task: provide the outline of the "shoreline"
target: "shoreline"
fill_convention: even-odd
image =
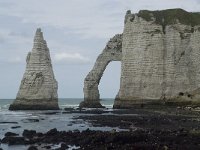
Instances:
[[[70,149],[69,146],[74,146],[79,149],[182,149],[200,149],[200,117],[199,119],[200,111],[192,111],[191,108],[177,108],[173,107],[165,108],[157,108],[146,108],[127,110],[94,109],[85,110],[71,109],[67,108],[61,112],[65,115],[71,114],[72,116],[71,125],[69,124],[64,128],[62,130],[54,128],[46,132],[39,132],[35,130],[23,130],[23,133],[16,136],[13,136],[15,132],[8,133],[7,132],[0,142],[9,145],[20,145],[30,147],[34,147],[38,149],[48,149],[46,148],[55,149]],[[88,129],[81,130],[77,127],[70,131],[65,129],[75,124],[82,123],[90,125]],[[99,131],[98,128],[108,128],[111,130]],[[54,115],[57,111],[46,114],[48,115]],[[58,148],[54,148],[56,144]],[[11,130],[15,131],[15,129]]]

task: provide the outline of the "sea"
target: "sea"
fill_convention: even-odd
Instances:
[[[62,109],[58,110],[32,111],[8,111],[9,105],[15,100],[11,99],[0,99],[0,139],[2,139],[3,138],[5,133],[8,132],[13,132],[18,134],[21,135],[25,129],[30,130],[35,130],[38,132],[46,132],[50,130],[50,129],[57,128],[57,130],[61,131],[78,130],[80,131],[85,130],[89,128],[91,130],[96,130],[109,131],[114,129],[117,130],[121,130],[117,128],[105,127],[93,127],[92,124],[80,119],[74,119],[77,117],[81,115],[91,115],[93,114],[68,113],[63,109],[66,108],[72,108],[76,109],[83,100],[82,98],[60,98],[59,101],[59,107]],[[104,98],[106,99],[101,99],[101,104],[106,107],[106,110],[111,111],[113,106],[114,100],[115,99],[109,99]],[[5,144],[1,144],[0,147],[4,149],[2,150],[26,150],[28,146],[9,146]],[[72,146],[71,149],[75,149],[77,147]]]

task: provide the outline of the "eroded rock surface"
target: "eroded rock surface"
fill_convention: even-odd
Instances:
[[[11,104],[9,109],[12,110],[40,110],[55,109],[59,109],[58,104],[58,98],[57,91],[58,87],[56,79],[55,79],[52,67],[50,55],[48,47],[46,42],[43,38],[43,34],[41,31],[41,29],[37,29],[34,39],[34,43],[32,51],[28,53],[26,61],[27,63],[25,72],[15,101]]]
[[[114,106],[116,108],[129,108],[136,104],[162,103],[200,103],[199,90],[200,84],[200,42],[200,13],[190,13],[180,9],[170,9],[172,10],[154,11],[141,11],[137,14],[133,14],[129,11],[126,15],[125,25],[123,34],[122,51],[122,70],[119,94],[117,96]]]
[[[99,101],[100,96],[98,88],[99,83],[104,71],[109,63],[112,61],[121,61],[122,55],[122,34],[118,34],[111,38],[102,52],[98,57],[93,68],[86,77],[84,81],[84,90],[83,88],[84,94],[84,100],[80,105],[80,107],[102,107],[102,106]]]
[[[125,18],[123,35],[120,36],[121,45],[120,50],[120,59],[122,63],[121,68],[121,72],[120,89],[116,97],[114,108],[131,108],[136,105],[143,106],[143,104],[177,104],[175,103],[184,104],[191,104],[200,105],[200,33],[200,13],[193,13],[180,9],[167,9],[169,10],[155,11],[142,10],[137,13],[132,15],[131,11],[127,11]],[[84,89],[85,103],[88,102],[87,106],[92,107],[94,103],[99,105],[99,96],[98,85],[102,75],[109,61],[113,60],[111,54],[104,56],[104,51],[98,58],[93,69],[86,78],[84,84]]]

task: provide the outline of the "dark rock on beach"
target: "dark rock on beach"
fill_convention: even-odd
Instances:
[[[9,145],[25,145],[25,141],[24,137],[20,137],[10,136],[6,136],[8,137],[4,137],[1,142],[4,143],[8,144]]]
[[[12,126],[14,127],[10,127],[13,129],[21,128],[21,126]]]
[[[31,146],[27,149],[30,150],[37,150],[39,149],[35,146]]]
[[[97,150],[108,149],[112,149],[141,150],[155,150],[153,149],[163,150],[172,149],[187,150],[189,149],[196,150],[200,149],[200,135],[199,116],[199,112],[189,110],[172,108],[168,109],[157,108],[144,108],[146,109],[123,110],[116,110],[108,114],[106,111],[102,113],[102,110],[100,110],[101,114],[96,114],[96,109],[92,115],[88,115],[87,113],[91,113],[92,110],[80,112],[82,113],[79,117],[73,118],[74,122],[70,122],[73,124],[77,122],[88,122],[94,127],[109,127],[114,128],[110,131],[94,131],[89,129],[82,131],[77,130],[71,131],[59,131],[58,129],[54,128],[50,130],[45,133],[38,132],[34,130],[24,130],[22,136],[15,136],[14,137],[15,133],[9,133],[2,139],[2,143],[13,145],[31,145],[38,149],[53,149],[53,145],[61,145],[57,150],[67,149],[69,145],[74,145],[80,149],[93,149]]]
[[[61,147],[58,149],[63,150],[70,148],[69,147],[67,144],[63,143],[61,143]]]
[[[58,132],[56,128],[50,130],[45,134],[48,136],[53,136],[57,134]]]
[[[47,145],[47,146],[42,147],[46,149],[51,149],[51,146]]]
[[[7,122],[4,121],[2,122],[0,122],[0,124],[18,124],[18,122],[9,122],[5,121]]]
[[[73,118],[79,120],[81,119],[92,124],[93,126],[98,127],[102,127],[106,126],[111,127],[118,127],[122,129],[134,130],[135,129],[158,129],[163,130],[161,129],[170,130],[177,130],[181,128],[184,128],[189,130],[196,129],[200,130],[199,123],[199,117],[200,113],[198,112],[194,112],[187,110],[181,110],[174,108],[165,109],[159,108],[147,108],[143,109],[121,110],[114,110],[112,114],[94,115],[80,115],[79,117]]]
[[[191,149],[195,150],[200,148],[200,140],[199,135],[193,134],[187,130],[181,129],[183,130],[172,130],[174,131],[166,130],[161,130],[157,129],[151,130],[137,130],[132,132],[128,131],[117,132],[109,131],[92,131],[88,129],[82,132],[78,131],[75,132],[71,131],[65,132],[67,131],[57,131],[56,129],[53,129],[39,137],[37,132],[34,136],[14,137],[5,137],[2,141],[9,144],[9,145],[30,144],[46,143],[47,144],[55,144],[62,143],[60,149],[64,149],[68,147],[68,145],[75,145],[80,147],[80,149],[128,149],[126,150],[137,149],[149,150],[158,149],[180,149],[182,150],[187,149]]]
[[[34,119],[30,118],[28,119],[23,119],[22,122],[27,123],[39,122],[39,119]]]
[[[36,131],[34,130],[24,130],[22,135],[25,137],[30,138],[36,135]]]
[[[103,114],[111,112],[111,111],[106,110],[104,109],[105,110],[101,109],[96,109],[94,108],[90,110],[87,110],[83,108],[74,109],[66,108],[64,110],[66,111],[62,112],[63,114],[74,113],[90,114]]]
[[[65,111],[72,111],[76,109],[69,107],[64,108]]]
[[[5,137],[10,136],[18,136],[19,134],[14,133],[10,132],[6,132],[8,133],[5,133]]]
[[[53,112],[46,112],[43,114],[48,115],[53,115],[61,113],[57,111]]]

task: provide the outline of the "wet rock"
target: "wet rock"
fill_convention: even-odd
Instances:
[[[73,130],[73,133],[79,133],[81,132],[77,129]]]
[[[66,111],[72,111],[76,109],[68,107],[63,109]]]
[[[9,137],[5,137],[2,139],[2,143],[5,143],[9,145],[24,145],[25,144],[25,140],[24,137],[19,137],[7,136]]]
[[[24,130],[22,135],[25,137],[31,138],[32,137],[36,135],[36,131],[34,130]]]
[[[6,132],[4,136],[16,136],[20,135],[12,132],[7,132],[7,134]]]
[[[56,128],[50,130],[45,134],[48,136],[53,136],[59,133]]]
[[[27,149],[30,150],[37,150],[39,149],[35,146],[31,146]]]
[[[90,144],[91,140],[90,138],[84,138],[86,139],[82,139],[79,143],[81,145],[86,145]]]
[[[47,112],[43,114],[50,115],[59,114],[61,112]]]
[[[59,131],[55,128],[50,130],[46,133],[41,133],[29,130],[25,130],[23,135],[24,141],[22,138],[20,143],[37,145],[44,146],[50,146],[57,145],[61,143],[68,145],[75,145],[83,149],[142,149],[147,150],[162,149],[166,146],[165,148],[172,149],[179,149],[183,150],[190,149],[200,149],[199,140],[199,132],[200,128],[197,113],[192,111],[180,110],[182,111],[190,113],[189,117],[178,115],[178,116],[165,113],[158,113],[158,111],[147,109],[149,110],[139,109],[140,110],[135,109],[130,112],[120,112],[118,116],[117,113],[113,114],[103,115],[83,115],[76,118],[75,121],[79,121],[80,124],[84,120],[95,125],[102,127],[106,126],[109,127],[117,127],[121,128],[128,129],[132,126],[138,129],[131,132],[127,131],[112,130],[108,131],[96,131],[88,129],[80,132],[79,130],[69,131]],[[8,137],[3,139],[3,141],[8,143],[15,144],[13,138]],[[62,149],[61,145],[57,150],[64,149],[64,144]],[[176,106],[174,109],[170,109],[169,111],[173,110],[176,111]],[[195,114],[194,119],[191,114],[192,113]]]
[[[41,137],[45,134],[38,132],[40,133],[36,133],[36,136],[39,137]]]
[[[81,149],[134,149],[138,149],[151,150],[156,149],[154,143],[157,143],[157,146],[161,148],[165,145],[170,148],[186,149],[190,147],[193,149],[198,149],[199,147],[198,145],[199,137],[195,136],[182,135],[183,132],[181,128],[180,131],[174,131],[158,130],[154,129],[150,130],[137,130],[133,132],[128,132],[124,131],[120,132],[98,131],[92,131],[88,129],[82,132],[76,132],[68,131],[70,132],[63,131],[59,132],[55,129],[53,129],[45,133],[40,137],[37,136],[33,137],[29,137],[27,143],[27,137],[18,137],[20,139],[7,137],[3,139],[4,143],[9,143],[10,145],[25,144],[37,144],[41,143],[45,144],[52,144],[52,145],[62,143],[60,148],[56,150],[63,150],[68,148],[68,145],[76,145],[81,147]],[[43,148],[47,149],[51,149],[50,145],[47,145]],[[187,147],[182,146],[185,142],[187,140]]]
[[[99,109],[91,109],[93,110],[89,110],[84,113],[88,114],[86,113],[91,114],[100,114],[107,113],[103,110]]]
[[[49,149],[51,149],[51,146],[47,145],[48,146],[44,146],[44,148]]]
[[[13,129],[21,128],[21,126],[12,126],[14,127],[10,127]]]
[[[28,118],[30,119],[23,119],[22,122],[26,123],[30,123],[39,122],[39,119],[34,119]]]
[[[168,150],[168,148],[165,144],[165,146],[163,146],[163,150]]]
[[[56,150],[65,150],[69,148],[69,146],[67,144],[63,143],[61,143],[61,147],[58,149]]]
[[[18,122],[8,122],[2,121],[4,122],[0,122],[0,124],[18,124]]]

